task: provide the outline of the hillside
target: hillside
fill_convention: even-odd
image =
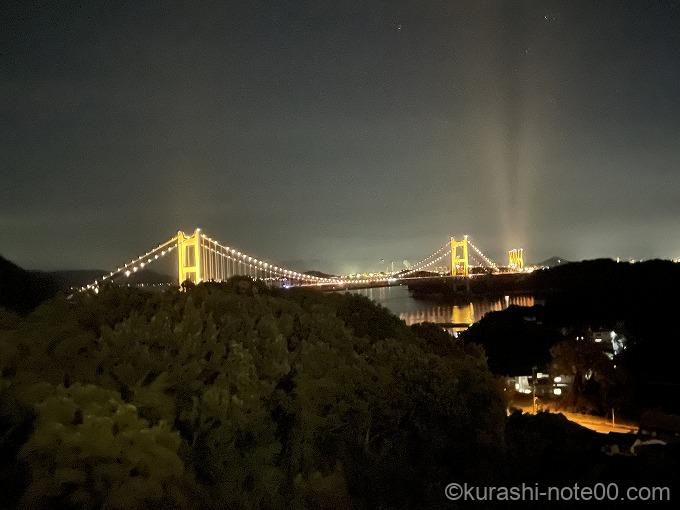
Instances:
[[[10,261],[0,256],[0,307],[21,313],[29,311],[45,300],[53,296],[58,292],[59,284],[48,274],[26,271]]]
[[[79,287],[87,284],[107,273],[103,270],[66,270],[47,272],[25,270],[12,262],[0,256],[0,307],[23,314],[30,311],[44,301],[54,296],[60,291],[67,291],[73,287]],[[147,270],[143,270],[130,276],[125,282],[130,284],[175,283],[175,278],[164,273]]]
[[[571,261],[565,259],[564,257],[553,256],[545,260],[531,265],[542,267],[553,267],[562,265],[570,263]]]
[[[8,390],[0,394],[0,435],[3,439],[0,472],[13,475],[0,477],[4,508],[179,508],[206,509],[435,508],[442,491],[427,492],[430,483],[442,486],[468,472],[483,472],[488,464],[504,465],[495,447],[503,442],[505,410],[499,390],[479,351],[467,352],[459,342],[435,327],[409,328],[392,314],[361,296],[326,294],[298,289],[288,293],[238,276],[225,284],[202,284],[185,292],[152,293],[130,288],[104,288],[98,295],[78,294],[68,303],[58,298],[46,304],[43,313],[16,321],[0,332],[0,344],[10,356],[3,360],[0,382]],[[436,381],[465,380],[465,384],[422,384],[431,377]]]

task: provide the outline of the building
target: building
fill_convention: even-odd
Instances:
[[[532,375],[523,375],[508,378],[506,382],[507,388],[518,393],[528,395],[533,394],[535,385],[536,396],[544,398],[549,398],[560,397],[566,394],[573,381],[573,376],[569,375],[552,375],[537,371],[535,381]]]

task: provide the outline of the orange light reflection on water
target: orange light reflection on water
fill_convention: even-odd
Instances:
[[[500,311],[511,305],[530,307],[537,303],[532,295],[507,296],[497,299],[479,299],[463,304],[443,304],[412,298],[406,286],[385,287],[364,289],[350,291],[353,293],[363,295],[384,306],[409,325],[425,322],[462,325],[451,329],[459,332],[479,320],[486,314],[492,311]]]
[[[470,325],[478,321],[486,314],[493,311],[499,311],[504,309],[511,305],[529,307],[534,306],[535,301],[533,296],[507,296],[504,298],[493,300],[488,299],[476,301],[464,304],[450,305],[433,305],[429,307],[407,312],[400,313],[399,316],[408,325],[425,322],[430,322],[442,324],[451,324]]]

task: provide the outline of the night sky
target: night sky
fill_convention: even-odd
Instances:
[[[572,259],[601,257],[680,257],[680,1],[395,1],[345,0],[206,2],[29,2],[2,2],[0,40],[0,155],[0,254],[27,268],[112,268],[183,230],[201,226],[211,236],[251,254],[301,269],[340,271],[384,268],[379,259],[414,261],[429,254],[451,235],[469,234],[482,249],[503,262],[508,248],[524,247],[531,262],[557,255]]]

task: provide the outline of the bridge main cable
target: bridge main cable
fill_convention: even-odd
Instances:
[[[336,284],[341,283],[341,278],[335,278],[323,277],[301,273],[297,271],[275,265],[248,255],[239,251],[234,248],[223,245],[217,241],[202,233],[200,238],[208,245],[204,247],[211,253],[236,263],[247,265],[248,269],[254,269],[257,277],[258,269],[271,274],[273,273],[276,277],[301,281],[309,283],[315,283]],[[212,274],[208,276],[216,276]]]
[[[498,270],[498,266],[490,259],[476,246],[468,239],[468,243],[473,249],[492,269],[497,270]]]
[[[401,273],[400,276],[402,278],[408,275],[422,270],[441,260],[445,257],[450,254],[450,248],[447,252],[441,253],[450,246],[448,242],[446,242],[439,248],[434,252],[425,258],[413,265],[406,271],[402,273],[400,272],[396,272],[392,274],[393,277]]]
[[[177,235],[173,237],[153,248],[144,254],[137,257],[124,264],[115,270],[103,275],[101,279],[96,279],[91,283],[78,289],[81,291],[90,290],[98,290],[99,284],[107,280],[112,280],[118,276],[125,275],[127,277],[168,254],[177,247]]]

